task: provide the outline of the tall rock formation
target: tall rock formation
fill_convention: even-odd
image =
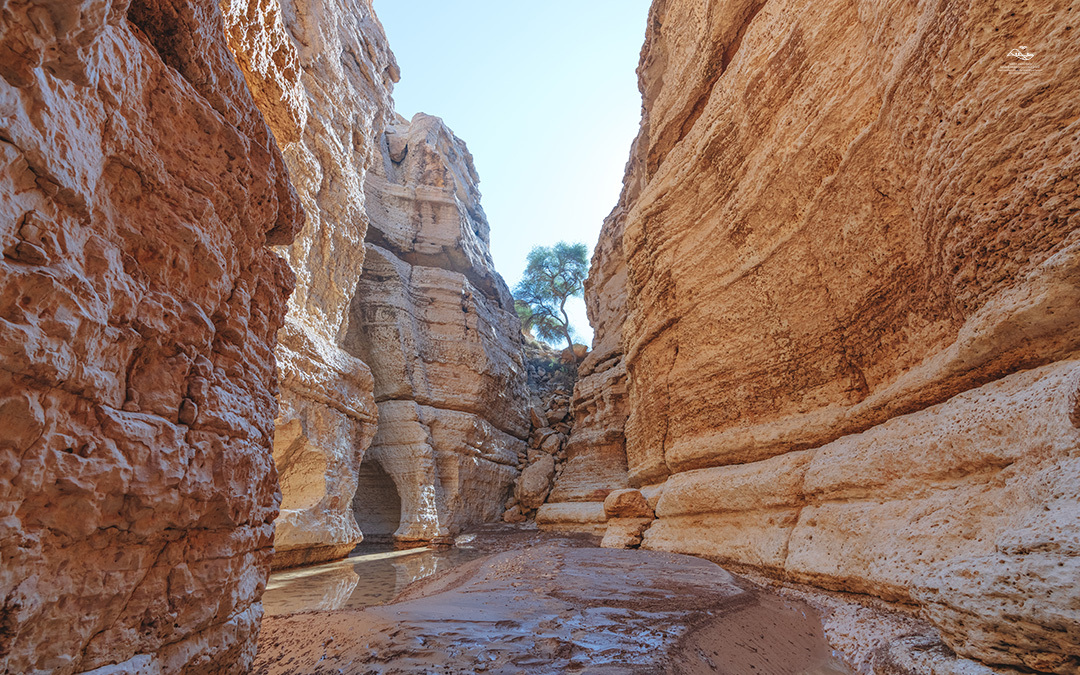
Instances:
[[[253,659],[271,548],[277,493],[271,450],[277,390],[273,351],[292,281],[290,269],[265,246],[290,242],[303,218],[279,152],[228,50],[217,3],[89,0],[82,2],[4,2],[0,12],[0,430],[0,671],[14,673],[74,673],[120,664],[108,672],[245,672]]]
[[[393,114],[390,94],[399,71],[369,0],[308,0],[284,5],[280,1],[226,0],[222,2],[230,42],[257,102],[274,132],[309,218],[292,245],[279,250],[298,278],[276,351],[282,382],[274,454],[282,489],[281,515],[276,522],[274,566],[287,566],[342,557],[363,538],[351,510],[360,463],[375,431],[377,415],[368,365],[341,347],[350,324],[349,306],[364,265],[364,237],[368,228],[364,190],[366,169],[378,156],[379,138]]]
[[[530,429],[520,327],[507,286],[494,269],[489,250],[489,227],[479,200],[478,177],[466,146],[438,118],[418,113],[409,123],[402,119],[386,130],[380,159],[370,168],[365,184],[369,220],[364,270],[353,299],[346,348],[372,367],[379,413],[378,431],[365,461],[379,465],[364,474],[370,479],[356,497],[357,516],[385,514],[385,499],[400,498],[399,523],[369,523],[400,542],[440,541],[473,523],[497,518],[518,470],[518,458]]]
[[[1076,481],[1080,467],[1080,196],[1080,112],[1076,4],[1063,0],[1005,6],[959,0],[908,3],[771,0],[659,0],[653,4],[639,74],[645,114],[628,171],[624,202],[607,224],[593,265],[603,276],[588,290],[600,341],[621,329],[621,364],[626,370],[626,454],[631,484],[652,486],[658,520],[645,532],[643,547],[699,554],[790,580],[915,604],[955,652],[987,663],[1074,674],[1080,667],[1080,506]],[[619,274],[624,260],[625,319],[609,285]],[[593,372],[578,387],[578,401],[597,400]],[[613,377],[608,401],[622,396]]]

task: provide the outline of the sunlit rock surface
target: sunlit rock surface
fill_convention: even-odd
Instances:
[[[401,523],[392,536],[399,541],[430,541],[446,538],[471,523],[492,520],[500,516],[529,433],[528,403],[519,324],[508,289],[494,268],[488,248],[489,227],[479,201],[478,178],[467,148],[438,118],[419,114],[410,122],[400,120],[385,131],[381,156],[368,172],[366,208],[370,221],[364,270],[351,305],[346,349],[371,366],[379,415],[378,431],[364,462],[375,462],[392,481],[401,501]],[[372,503],[366,495],[357,494],[357,505]]]
[[[377,412],[372,394],[373,380],[365,363],[341,348],[349,326],[348,308],[364,265],[364,237],[367,230],[364,185],[367,168],[376,157],[383,129],[392,118],[391,90],[398,77],[397,65],[369,0],[304,0],[294,3],[224,0],[223,5],[230,42],[255,97],[282,148],[293,181],[309,217],[293,244],[280,251],[298,278],[276,352],[282,381],[281,403],[274,457],[281,479],[283,499],[275,536],[275,567],[336,558],[346,554],[362,537],[351,508],[360,462],[375,430]]]
[[[253,659],[277,509],[276,483],[271,451],[277,387],[273,352],[293,274],[265,245],[288,244],[303,221],[301,206],[287,179],[281,156],[226,46],[222,18],[216,2],[5,2],[0,9],[0,464],[0,669],[7,673],[70,673],[117,666],[108,672],[246,672]]]
[[[1046,672],[1075,673],[1080,666],[1080,594],[1076,587],[1080,507],[1077,503],[1077,353],[1080,342],[1080,250],[1077,144],[1080,101],[1074,94],[1080,58],[1073,46],[1075,6],[1062,0],[1008,8],[950,0],[929,4],[667,0],[653,5],[639,72],[645,116],[628,168],[624,194],[597,247],[588,300],[598,332],[597,356],[617,353],[626,378],[595,386],[587,374],[578,386],[579,411],[589,414],[589,401],[623,401],[625,448],[631,485],[658,484],[657,520],[644,533],[644,546],[701,554],[781,578],[914,603],[960,656]],[[581,498],[579,473],[568,469],[553,493]],[[1040,43],[1025,64],[1008,54],[1034,35]],[[623,302],[609,286],[624,264]],[[586,415],[573,432],[585,439],[590,426]],[[621,331],[618,348],[602,346],[612,332]]]

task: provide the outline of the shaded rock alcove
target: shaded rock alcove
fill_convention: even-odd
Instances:
[[[353,513],[357,523],[364,535],[364,541],[372,543],[387,543],[393,541],[393,536],[401,524],[402,504],[394,479],[382,466],[380,462],[369,454],[360,465],[355,495],[352,502]]]

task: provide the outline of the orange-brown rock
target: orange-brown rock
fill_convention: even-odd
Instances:
[[[636,548],[641,544],[644,532],[654,520],[650,517],[609,517],[600,546],[604,548],[616,548],[621,549]]]
[[[1080,504],[1071,483],[1077,459],[1077,362],[1080,340],[1080,203],[1077,187],[1080,58],[1073,46],[1075,4],[1064,0],[1007,9],[963,0],[925,3],[658,0],[652,8],[639,74],[645,109],[619,208],[605,227],[592,269],[625,270],[623,311],[604,284],[588,289],[599,341],[617,329],[626,382],[625,448],[632,485],[660,483],[656,522],[646,531],[643,546],[702,554],[788,579],[915,604],[958,654],[991,663],[1064,674],[1080,669],[1080,594],[1070,582],[1080,562]],[[1021,62],[1009,53],[1036,35],[1033,58]],[[590,427],[578,421],[575,438]]]
[[[341,347],[350,321],[348,310],[364,265],[364,238],[367,231],[364,186],[368,167],[378,156],[382,131],[393,117],[390,93],[398,75],[396,62],[369,0],[302,1],[283,8],[281,1],[225,0],[222,4],[230,43],[253,94],[282,148],[292,178],[308,216],[305,226],[291,245],[280,250],[298,278],[277,350],[282,389],[274,458],[281,479],[282,503],[275,534],[275,567],[330,559],[344,555],[363,537],[351,510],[360,463],[375,431],[377,414],[371,373],[366,364]]]
[[[265,245],[288,243],[302,223],[301,207],[287,179],[281,156],[228,50],[218,3],[90,0],[83,2],[7,2],[0,11],[0,419],[0,672],[73,673],[105,668],[112,672],[245,672],[253,660],[278,499],[271,452],[277,388],[273,352],[293,274]]]

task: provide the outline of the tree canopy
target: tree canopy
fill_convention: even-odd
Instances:
[[[551,247],[538,246],[533,248],[528,255],[526,268],[520,281],[514,289],[515,307],[525,329],[534,330],[538,338],[550,343],[564,337],[569,348],[573,348],[570,321],[565,306],[570,297],[581,297],[583,293],[583,283],[587,275],[587,247],[582,243],[572,244],[560,242]]]

